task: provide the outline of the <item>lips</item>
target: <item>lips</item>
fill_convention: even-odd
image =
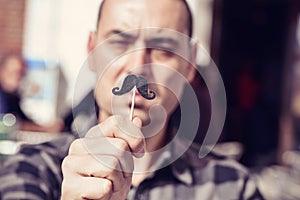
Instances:
[[[142,109],[144,108],[145,100],[137,91],[134,102],[134,108],[137,109]],[[132,102],[131,100],[133,99],[130,98],[129,106],[131,109]],[[131,96],[132,98],[132,93]]]
[[[146,100],[140,95],[141,94],[137,91],[136,90],[135,99],[135,103],[142,103],[142,101]],[[128,92],[130,101],[131,103],[133,92],[132,90],[129,94]]]
[[[143,104],[141,104],[135,103],[134,109],[144,109],[144,108]],[[130,109],[132,104],[130,102],[129,107]]]

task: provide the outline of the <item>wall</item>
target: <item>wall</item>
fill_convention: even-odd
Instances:
[[[14,50],[15,51],[20,51],[22,50],[23,38],[24,16],[24,14],[26,6],[26,0],[0,0],[0,58],[5,52]]]
[[[93,30],[96,22],[96,17],[99,4],[99,0],[74,0],[27,0],[26,21],[24,40],[23,52],[27,59],[41,60],[52,65],[59,64],[61,67],[68,84],[67,99],[68,104],[72,105],[73,92],[75,83],[80,70],[87,56],[87,48],[86,48],[89,32]],[[82,91],[83,96],[87,91]]]

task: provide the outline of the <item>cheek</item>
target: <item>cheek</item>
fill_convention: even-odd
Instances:
[[[120,70],[118,70],[118,66],[110,66],[104,71],[100,69],[99,71],[101,72],[97,73],[97,82],[95,90],[96,94],[97,101],[100,106],[106,106],[104,107],[110,106],[113,94],[112,93],[112,89],[117,86],[118,86],[118,82],[120,79],[120,74],[122,74]]]
[[[158,104],[162,104],[163,106],[167,111],[169,113],[173,112],[176,107],[177,107],[179,99],[181,99],[182,93],[183,95],[184,85],[188,82],[186,79],[184,75],[184,71],[180,65],[181,64],[177,62],[176,64],[172,63],[174,65],[170,66],[170,65],[166,67],[166,65],[156,65],[156,66],[152,68],[153,76],[153,82],[155,83],[153,89],[157,91],[157,95],[158,97],[157,101]]]
[[[189,63],[185,60],[180,57],[181,56],[174,55],[170,58],[166,59],[162,61],[155,61],[154,59],[154,66],[156,66],[152,69],[158,71],[157,74],[159,73],[161,74],[168,73],[166,72],[167,70],[171,71],[175,71],[175,72],[180,74],[184,77],[186,78],[188,74],[188,69]]]
[[[109,73],[103,75],[99,76],[98,77],[95,89],[95,94],[97,101],[98,105],[102,107],[103,107],[104,104],[106,108],[108,103],[110,102],[112,86],[113,85],[111,81],[112,81],[110,75],[109,77]]]
[[[159,86],[158,88],[157,86],[158,96],[157,101],[154,103],[162,105],[164,109],[165,109],[168,114],[172,113],[177,106],[178,104],[179,99],[177,95],[173,91],[166,87]]]
[[[182,93],[183,87],[184,85],[187,81],[184,75],[185,72],[183,71],[178,64],[171,67],[157,66],[152,70],[152,71],[154,82],[154,83],[158,85],[162,88],[164,88],[169,91],[173,93],[177,96],[180,97]]]

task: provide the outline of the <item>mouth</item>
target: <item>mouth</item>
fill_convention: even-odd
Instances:
[[[147,102],[148,100],[143,97],[138,91],[136,91],[134,101],[134,109],[140,110],[144,110],[148,108],[147,107],[148,103]],[[132,98],[133,92],[129,92],[130,96],[128,104],[129,109],[131,109],[132,103]]]
[[[143,104],[135,102],[134,107],[134,109],[144,109],[145,108]],[[128,106],[130,109],[132,105],[131,101]]]

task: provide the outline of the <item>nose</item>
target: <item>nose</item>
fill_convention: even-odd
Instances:
[[[129,53],[129,59],[128,66],[133,73],[138,75],[142,75],[146,76],[149,75],[150,70],[150,66],[149,66],[151,63],[150,50],[146,48],[142,48]]]

